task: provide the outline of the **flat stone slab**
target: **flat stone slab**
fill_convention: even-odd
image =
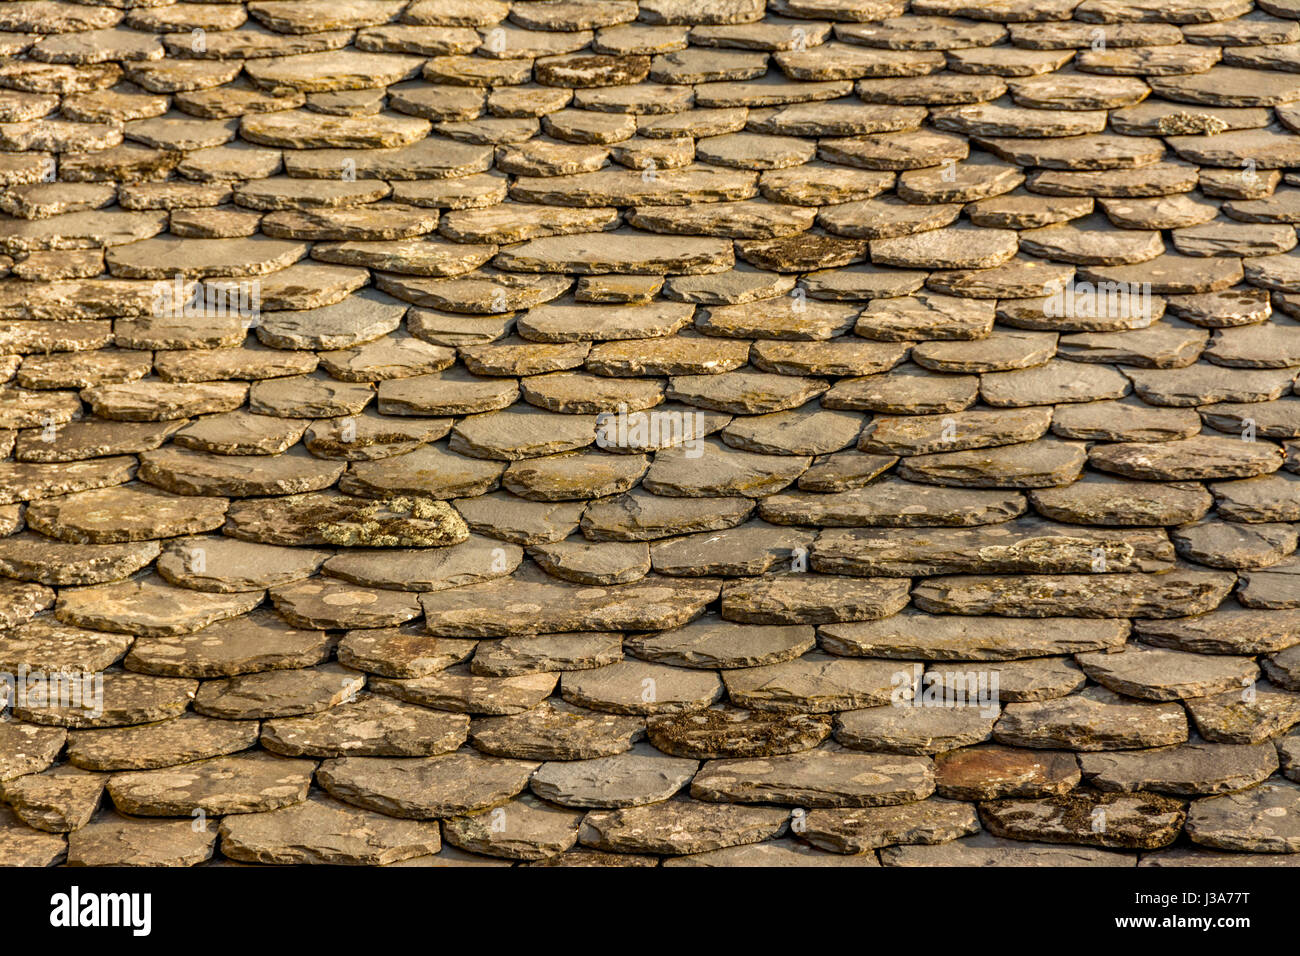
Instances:
[[[246,719],[297,716],[320,712],[352,698],[365,686],[366,674],[333,663],[325,663],[316,667],[259,672],[203,682],[195,696],[194,707],[200,714],[226,719]]]
[[[344,757],[323,762],[318,773],[318,783],[334,797],[355,806],[406,819],[426,819],[458,816],[499,806],[523,790],[539,763],[488,757],[471,751],[419,758]]]
[[[633,584],[602,588],[581,587],[557,581],[527,579],[515,577],[420,596],[429,632],[436,635],[498,637],[521,633],[608,630],[656,630],[680,625],[696,617],[718,594],[718,586],[679,579],[648,578]]]
[[[196,810],[211,815],[257,813],[301,803],[305,800],[316,766],[315,761],[284,758],[255,752],[250,754],[214,758],[172,768],[118,773],[108,779],[108,792],[118,810],[134,816],[191,816]]]
[[[1154,794],[1078,793],[1035,799],[1010,799],[980,804],[981,818],[990,832],[998,837],[1127,849],[1157,849],[1171,843],[1177,838],[1186,816],[1182,802]]]
[[[774,756],[813,749],[831,734],[831,718],[825,715],[793,713],[787,714],[720,706],[685,713],[651,716],[647,723],[649,739],[659,751],[681,757],[706,758]]]
[[[883,848],[879,853],[884,866],[912,867],[952,866],[967,867],[1123,867],[1135,865],[1136,857],[1107,850],[1011,840],[981,833],[937,845],[902,845]]]
[[[217,839],[216,827],[194,828],[192,820],[156,820],[120,815],[109,810],[86,826],[70,834],[68,840],[68,864],[76,866],[192,866],[209,860],[214,852]]]
[[[561,701],[546,700],[531,710],[519,714],[481,718],[472,723],[469,742],[477,749],[491,755],[518,759],[563,761],[592,759],[626,752],[644,733],[643,718],[590,711]]]
[[[1244,792],[1228,794],[1194,802],[1188,812],[1187,834],[1195,843],[1226,851],[1265,853],[1295,853],[1300,845],[1300,835],[1297,831],[1297,810],[1300,806],[1300,788],[1288,780],[1274,783],[1265,783]]]
[[[894,806],[842,809],[816,809],[807,814],[800,836],[814,846],[839,854],[863,854],[878,848],[901,844],[941,844],[978,831],[980,824],[974,807],[965,803],[933,797],[927,799]]]
[[[824,713],[882,705],[890,702],[894,693],[901,687],[911,686],[914,678],[909,667],[900,663],[836,658],[820,653],[811,652],[789,662],[724,672],[723,677],[730,699],[740,707],[781,712]]]
[[[364,695],[352,702],[344,703],[316,715],[268,720],[262,726],[260,742],[267,750],[287,756],[311,757],[382,756],[420,757],[452,752],[465,741],[469,725],[466,715],[439,712],[378,696]]]
[[[711,671],[677,668],[661,664],[631,660],[624,660],[601,668],[564,673],[560,683],[560,694],[569,703],[609,713],[643,715],[687,712],[701,710],[716,702],[723,696],[724,687],[717,674]]]
[[[462,666],[454,666],[425,676],[406,680],[371,678],[369,687],[375,692],[440,710],[485,715],[506,715],[519,714],[534,708],[551,693],[557,683],[557,675],[543,672],[509,677],[492,677],[475,675]]]
[[[135,726],[70,731],[68,738],[67,760],[75,766],[95,771],[149,770],[174,766],[239,752],[255,746],[258,738],[258,724],[254,721],[238,721],[215,719],[192,713],[183,713],[176,717]]]
[[[578,838],[583,845],[616,852],[631,852],[681,855],[755,843],[783,834],[789,824],[788,810],[766,807],[753,807],[731,804],[712,804],[689,800],[670,800],[642,807],[591,812],[583,819]]]
[[[1122,621],[1082,620],[1073,618],[1003,619],[946,614],[934,615],[907,608],[880,621],[827,624],[818,629],[821,646],[836,654],[905,660],[1012,660],[1123,647],[1129,628]]]
[[[1147,703],[1126,699],[1104,688],[1095,687],[1055,700],[1007,704],[994,730],[994,738],[1004,744],[1042,749],[1061,748],[1083,752],[1119,750],[1180,744],[1188,739],[1187,715],[1177,704]]]
[[[446,842],[465,851],[514,860],[537,860],[550,858],[571,848],[576,842],[583,813],[550,805],[528,794],[523,794],[500,807],[481,813],[451,818],[443,823]]]
[[[652,804],[667,800],[687,785],[699,767],[695,760],[667,756],[644,744],[638,744],[625,753],[582,760],[544,763],[529,781],[532,792],[551,803],[569,807],[596,808],[619,808]]]
[[[375,812],[354,808],[325,797],[312,797],[297,805],[263,813],[237,814],[223,820],[219,831],[223,856],[242,862],[289,865],[316,864],[339,865],[385,865],[405,859],[438,852],[442,847],[437,823],[397,819]]]
[[[893,805],[921,800],[934,791],[933,764],[928,758],[883,756],[819,749],[799,753],[770,757],[707,761],[691,783],[691,795],[698,799],[736,803],[774,803],[810,807],[852,807]]]
[[[1277,750],[1270,742],[1253,745],[1237,745],[1190,742],[1174,748],[1150,751],[1121,751],[1080,756],[1080,768],[1090,784],[1104,790],[1125,792],[1150,791],[1183,796],[1210,795],[1245,789],[1265,780],[1277,769]]]
[[[837,718],[835,732],[837,742],[852,749],[904,754],[932,754],[979,743],[990,738],[998,713],[996,701],[980,707],[972,701],[959,706],[912,706],[900,705],[864,708],[843,713]]]
[[[936,792],[941,796],[961,800],[985,800],[1009,797],[1038,797],[1069,792],[1078,784],[1081,777],[1078,761],[1072,752],[1021,749],[990,744],[962,748],[939,754],[935,759]]]

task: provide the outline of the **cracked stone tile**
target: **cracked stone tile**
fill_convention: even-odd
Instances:
[[[194,697],[194,710],[206,716],[235,720],[259,718],[299,716],[321,712],[339,704],[352,701],[365,685],[367,675],[333,663],[326,663],[314,667],[259,672],[203,682]]]
[[[544,701],[533,709],[515,714],[475,719],[470,728],[470,743],[475,749],[495,756],[544,761],[588,760],[627,752],[644,734],[644,719],[595,712],[560,701]]]
[[[1034,799],[1013,799],[985,802],[980,805],[981,818],[990,832],[999,837],[1128,849],[1158,849],[1176,840],[1185,818],[1183,803],[1169,798],[1152,794],[1121,794],[1076,792],[1059,796]]]
[[[807,813],[800,836],[816,847],[840,854],[863,854],[878,848],[906,844],[929,844],[945,843],[978,831],[980,827],[974,806],[960,802],[931,797],[927,799],[896,806],[814,810]]]
[[[1013,797],[1030,798],[1069,793],[1078,784],[1081,774],[1075,755],[1067,751],[1027,750],[989,744],[949,751],[935,756],[935,775],[937,792],[940,796],[952,799],[979,801]]]
[[[218,757],[165,769],[122,772],[110,776],[106,788],[117,810],[132,816],[191,816],[197,811],[210,815],[259,813],[302,803],[306,799],[316,761],[284,758],[254,751],[250,754]]]
[[[183,713],[178,716],[142,725],[71,731],[68,735],[68,760],[70,764],[90,770],[105,772],[164,768],[243,751],[255,746],[258,738],[257,722],[220,720],[191,713]]]
[[[864,486],[872,482],[896,464],[898,460],[896,456],[867,454],[856,450],[845,450],[840,452],[815,457],[812,466],[801,475],[797,483],[799,489],[810,492],[836,493]]]
[[[384,697],[366,694],[349,703],[344,703],[318,714],[272,719],[263,723],[259,741],[265,749],[284,756],[330,758],[353,756],[390,757],[422,757],[453,752],[465,742],[469,724],[467,715],[440,712]]]
[[[438,824],[430,822],[397,820],[383,814],[353,808],[324,797],[310,797],[298,805],[256,814],[238,814],[222,821],[220,828],[221,850],[226,857],[239,861],[288,865],[314,864],[383,865],[440,851],[441,843]]]
[[[164,676],[210,678],[273,670],[304,668],[324,662],[333,650],[333,640],[325,632],[297,629],[287,625],[280,617],[268,611],[256,610],[245,615],[217,622],[188,634],[137,637],[123,665],[133,671]]]
[[[149,820],[105,811],[84,827],[68,835],[68,865],[79,866],[192,866],[210,860],[215,849],[217,836],[216,830],[203,827],[195,830],[192,820]]]
[[[405,819],[423,819],[453,817],[499,807],[524,790],[531,775],[540,765],[534,762],[502,759],[481,755],[472,750],[448,754],[415,758],[343,757],[324,761],[318,772],[318,781],[331,796],[358,807]]]

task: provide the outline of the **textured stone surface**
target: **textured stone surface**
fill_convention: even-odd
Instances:
[[[1294,780],[1299,706],[1300,272],[1296,264],[1300,7],[1292,0],[995,0],[666,0],[233,2],[0,4],[0,674],[72,672],[89,698],[0,700],[1,862],[98,864],[641,865],[1219,865],[1224,857],[1283,857],[1285,806],[1249,802]],[[842,769],[929,763],[932,784],[881,782]],[[303,767],[282,794],[264,778],[270,765]],[[194,832],[191,810],[233,815]],[[1194,801],[1185,826],[1165,800]]]

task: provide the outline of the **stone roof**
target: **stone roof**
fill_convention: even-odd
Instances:
[[[0,7],[0,672],[14,676],[10,720],[0,723],[0,863],[539,865],[1197,865],[1300,863],[1300,413],[1300,257],[1300,2],[1289,0],[328,0],[213,2],[16,0]]]

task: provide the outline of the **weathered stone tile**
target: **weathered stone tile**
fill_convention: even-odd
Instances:
[[[677,855],[700,852],[760,842],[785,832],[790,815],[784,809],[706,803],[690,800],[670,800],[642,807],[590,812],[583,819],[578,838],[583,845],[621,853],[632,852]]]
[[[365,674],[331,663],[326,663],[315,667],[284,670],[275,670],[205,681],[194,696],[194,710],[206,716],[235,720],[274,717],[287,717],[318,713],[344,702],[352,701],[365,685]]]
[[[124,664],[130,670],[164,676],[207,678],[233,676],[237,674],[308,667],[326,661],[333,648],[333,641],[325,632],[311,630],[300,630],[287,625],[280,617],[267,611],[256,610],[248,614],[214,623],[192,633],[160,636],[140,636],[133,644]]]
[[[871,707],[844,712],[836,720],[835,739],[844,746],[856,750],[906,754],[932,754],[978,743],[989,739],[997,714],[996,701],[990,708],[972,704],[953,706],[929,706],[919,696],[914,701],[903,699],[889,706]]]
[[[218,757],[166,769],[123,772],[110,776],[107,786],[109,795],[120,812],[136,816],[187,816],[260,813],[302,803],[306,799],[316,761],[284,758],[258,752],[245,755]]]
[[[125,578],[151,563],[159,552],[159,545],[152,541],[111,544],[81,544],[59,541],[31,533],[19,533],[0,539],[0,571],[5,577],[51,585],[76,585],[95,584]]]
[[[352,756],[389,757],[422,757],[453,752],[465,742],[469,724],[468,716],[435,711],[383,697],[366,694],[349,703],[344,703],[318,714],[268,720],[263,723],[259,741],[265,749],[285,756],[326,758]]]
[[[1296,853],[1295,810],[1300,788],[1289,782],[1266,783],[1243,793],[1228,794],[1194,802],[1188,812],[1187,833],[1194,842],[1220,850],[1271,853]]]
[[[534,760],[587,760],[627,752],[644,733],[643,718],[593,712],[561,701],[544,701],[534,709],[511,715],[480,718],[470,726],[470,743],[478,750],[495,756]]]
[[[1248,788],[1264,780],[1276,770],[1277,753],[1271,741],[1253,745],[1237,745],[1191,742],[1174,748],[1149,751],[1121,751],[1103,754],[1088,754],[1080,756],[1080,767],[1089,784],[1103,790],[1124,792],[1151,791],[1183,796],[1216,794]]]
[[[815,810],[807,814],[800,836],[815,846],[835,853],[848,854],[868,853],[874,849],[902,844],[930,844],[945,843],[980,830],[980,825],[974,807],[964,802],[933,798],[895,806]]]
[[[1008,704],[994,729],[994,738],[1002,744],[1040,749],[1065,748],[1083,752],[1166,746],[1186,742],[1188,734],[1186,714],[1176,704],[1147,704],[1125,699],[1104,688],[1088,688],[1078,693],[1055,700]]]
[[[3,754],[0,758],[0,782],[42,772],[50,768],[62,750],[68,733],[60,727],[46,727],[10,720],[0,726],[0,740],[4,745]]]
[[[866,486],[832,494],[793,492],[771,496],[760,502],[759,513],[762,518],[775,524],[803,524],[830,527],[906,527],[965,526],[1002,522],[1023,513],[1027,505],[1023,495],[1012,490],[958,489],[918,484],[891,478],[886,478]]]
[[[1123,647],[1129,631],[1127,622],[1050,617],[1029,621],[1023,619],[931,614],[908,608],[879,621],[826,624],[819,628],[819,639],[823,648],[838,655],[910,660],[1012,660]]]
[[[717,760],[706,762],[692,782],[691,795],[698,799],[736,803],[784,803],[807,807],[839,807],[884,806],[918,801],[933,792],[933,767],[929,759],[870,755],[819,749],[789,755],[759,758]]]
[[[723,672],[723,677],[729,698],[736,706],[787,713],[825,713],[888,704],[900,687],[911,685],[915,678],[910,670],[898,663],[837,658],[818,653],[809,653],[792,661]]]
[[[935,756],[935,776],[938,795],[949,798],[964,800],[986,800],[1010,797],[1040,797],[1067,793],[1077,785],[1080,779],[1080,770],[1074,754],[1064,751],[1025,750],[991,744],[954,750]]]
[[[1038,618],[1059,616],[1089,618],[1144,617],[1177,617],[1209,612],[1221,603],[1235,582],[1235,574],[1178,568],[1164,573],[1039,575],[1026,578],[962,575],[928,579],[913,588],[913,601],[919,609],[942,614],[992,614],[1004,616]]]
[[[560,683],[560,695],[571,704],[609,713],[638,715],[679,713],[702,710],[721,699],[724,690],[722,682],[715,672],[679,668],[648,662],[628,660],[593,669],[563,673]]]
[[[504,715],[520,714],[537,706],[549,695],[556,685],[556,675],[543,672],[502,678],[476,675],[461,666],[452,666],[425,676],[411,679],[376,678],[370,681],[371,689],[375,692],[440,710],[475,714]]]
[[[174,587],[156,575],[148,574],[119,582],[62,590],[54,614],[65,623],[106,631],[151,636],[191,633],[212,623],[244,614],[261,603],[265,592],[258,590],[221,595]]]
[[[297,805],[263,813],[237,814],[223,821],[220,828],[221,850],[225,856],[239,861],[291,865],[314,864],[385,865],[401,860],[437,852],[442,847],[437,823],[399,820],[370,811],[356,809],[323,797],[313,797]]]
[[[71,765],[95,771],[116,771],[157,769],[235,753],[256,746],[259,726],[253,721],[219,720],[191,713],[184,713],[175,717],[141,725],[71,731],[68,735],[68,760]]]
[[[1181,802],[1151,794],[1099,794],[1080,791],[1066,795],[1034,799],[1011,799],[985,802],[980,805],[982,820],[991,833],[1000,837],[1129,849],[1156,849],[1172,843],[1177,837],[1186,816]]]
[[[525,788],[529,777],[538,767],[538,763],[483,756],[471,750],[456,753],[416,758],[346,757],[324,761],[318,772],[318,783],[334,797],[355,806],[406,819],[423,819],[453,817],[501,806]]]
[[[68,837],[68,864],[74,866],[191,866],[210,860],[215,849],[217,833],[215,828],[202,827],[195,829],[192,820],[150,820],[107,811]]]
[[[812,549],[811,564],[815,570],[836,574],[910,576],[972,572],[1070,573],[1080,571],[1155,571],[1170,567],[1173,560],[1172,548],[1163,532],[1094,530],[1026,518],[972,529],[822,531]]]

